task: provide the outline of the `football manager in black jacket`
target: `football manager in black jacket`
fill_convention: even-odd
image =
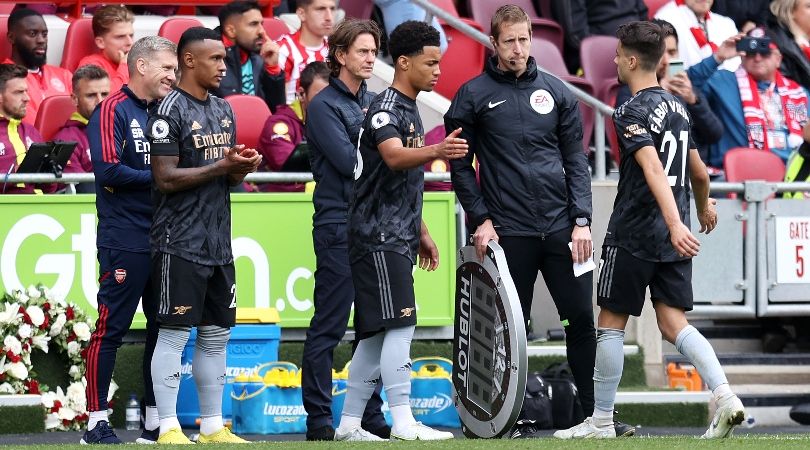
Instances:
[[[515,5],[505,5],[498,9],[492,19],[491,40],[497,54],[489,59],[484,73],[464,84],[457,93],[445,117],[445,128],[449,130],[462,129],[461,137],[467,140],[470,150],[466,158],[451,161],[453,186],[474,230],[473,238],[479,257],[483,258],[487,243],[496,239],[504,250],[510,272],[518,292],[527,329],[537,272],[541,270],[566,332],[567,354],[586,418],[593,409],[593,374],[596,343],[592,302],[593,271],[575,278],[572,267],[572,262],[583,262],[590,258],[593,250],[590,229],[592,206],[590,172],[582,142],[582,125],[577,99],[557,78],[539,71],[529,52],[531,44],[531,23],[525,11]],[[512,437],[523,437],[534,430],[516,427]],[[477,156],[480,174],[480,187],[477,181],[472,156]]]

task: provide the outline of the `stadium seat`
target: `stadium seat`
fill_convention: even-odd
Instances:
[[[672,0],[643,0],[648,9],[648,16],[651,20],[657,11],[663,6]]]
[[[454,2],[453,0],[434,0],[432,3],[437,7],[449,13],[455,17],[460,17]]]
[[[268,37],[273,40],[278,40],[282,35],[291,33],[289,28],[285,22],[277,18],[271,17],[264,17],[262,24],[264,29]]]
[[[374,6],[372,0],[341,0],[339,3],[339,7],[345,11],[345,17],[350,18],[367,19],[371,18]]]
[[[584,102],[579,100],[579,107],[582,120],[583,130],[583,149],[587,155],[590,153],[590,144],[593,133],[595,118],[595,114],[593,108]],[[593,87],[586,79],[570,75],[565,75],[560,77],[561,79],[566,81],[590,95],[593,96]]]
[[[532,36],[533,40],[537,40],[542,39],[550,42],[554,44],[560,52],[562,52],[564,39],[562,27],[556,22],[550,19],[538,18],[534,18],[531,20],[532,26]]]
[[[265,101],[259,97],[248,95],[233,95],[225,98],[230,104],[233,110],[237,124],[237,130],[236,143],[245,145],[248,148],[256,148],[265,123],[271,113]]]
[[[482,29],[485,34],[490,35],[490,31],[491,19],[498,8],[506,3],[501,0],[467,0],[467,8],[475,21],[480,24]],[[539,18],[531,0],[510,0],[508,3],[518,6],[525,10],[531,19]]]
[[[782,182],[784,179],[786,168],[781,158],[772,152],[756,149],[741,147],[729,149],[724,157],[724,168],[727,182],[741,182],[749,180],[763,180],[769,182]]]
[[[583,39],[580,50],[580,56],[582,68],[584,72],[584,76],[594,87],[596,97],[606,103],[605,92],[610,82],[616,79],[617,75],[616,65],[613,61],[616,53],[616,49],[618,45],[618,39],[611,36],[590,36]]]
[[[164,37],[177,44],[183,32],[192,27],[200,27],[204,26],[199,20],[191,18],[171,18],[162,23],[158,32],[158,35]]]
[[[458,89],[462,84],[478,75],[482,72],[486,55],[486,49],[483,45],[454,28],[447,25],[442,25],[448,40],[448,48],[443,57],[440,65],[443,69],[434,91],[445,97],[452,99]],[[480,25],[469,19],[459,19],[476,29],[481,30]]]
[[[54,136],[70,117],[72,113],[76,111],[73,101],[69,95],[54,95],[44,99],[40,105],[35,122],[35,127],[46,141],[52,140]]]
[[[94,42],[94,37],[92,27],[92,18],[84,17],[76,20],[69,25],[65,39],[61,63],[61,67],[74,72],[80,60],[84,57],[91,54],[96,53],[98,49]]]
[[[11,47],[10,43],[6,37],[8,29],[8,14],[0,15],[0,61],[10,58],[11,54]]]
[[[531,46],[530,55],[534,57],[539,66],[557,76],[561,77],[570,75],[568,71],[561,53],[555,44],[544,39],[534,39]]]

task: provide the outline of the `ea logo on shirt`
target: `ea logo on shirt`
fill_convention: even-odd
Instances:
[[[373,116],[371,120],[371,124],[374,129],[378,129],[390,123],[390,119],[388,113],[381,111]]]
[[[167,122],[163,119],[157,119],[152,125],[152,137],[155,139],[162,139],[166,137],[169,133],[169,127]]]
[[[530,106],[538,113],[543,115],[547,114],[552,111],[554,104],[554,100],[550,93],[544,89],[540,89],[533,92],[530,97]]]

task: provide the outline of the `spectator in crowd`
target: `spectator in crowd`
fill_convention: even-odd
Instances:
[[[408,0],[373,0],[374,4],[380,9],[384,24],[385,29],[388,35],[400,24],[409,20],[425,21],[426,13],[425,9],[414,3]],[[446,36],[437,18],[433,17],[431,24],[440,34],[440,48],[443,54],[447,48],[447,41]]]
[[[292,108],[285,104],[277,106],[276,113],[267,118],[261,134],[257,150],[262,156],[263,163],[259,170],[306,172],[310,169],[296,170],[285,170],[285,166],[289,163],[295,163],[299,161],[289,161],[300,144],[306,147],[305,126],[307,105],[321,90],[328,86],[329,82],[330,71],[326,63],[321,61],[317,61],[309,64],[301,73],[298,95],[303,113],[303,121]],[[303,192],[305,188],[305,183],[267,183],[259,186],[259,191],[272,192]],[[303,158],[309,164],[307,154],[296,154],[293,158]]]
[[[95,108],[111,92],[110,79],[107,72],[99,66],[93,65],[85,65],[79,67],[73,75],[71,97],[77,109],[70,117],[58,132],[53,137],[53,141],[71,141],[77,144],[64,170],[65,173],[93,173],[93,168],[86,129],[89,119]],[[94,183],[77,184],[76,191],[80,193],[95,193]]]
[[[736,41],[739,37],[728,39],[715,54],[715,58],[707,58],[707,63],[695,66],[689,73],[695,89],[701,89],[707,98],[712,109],[724,124],[724,133],[718,141],[709,147],[708,161],[712,167],[722,167],[724,155],[730,149],[736,147],[749,147],[773,152],[786,161],[791,152],[803,142],[803,129],[807,121],[808,96],[805,90],[794,81],[782,75],[778,68],[781,61],[781,52],[761,28],[754,28],[744,39],[743,45],[747,48],[740,68],[734,72],[717,70],[719,61],[736,52]]]
[[[669,71],[669,61],[679,60],[678,47],[678,35],[673,26],[667,22],[659,19],[653,19],[652,22],[660,26],[664,32],[665,40],[665,52],[657,68],[656,73],[660,86],[674,95],[685,104],[692,118],[692,137],[703,160],[707,160],[709,145],[717,141],[723,135],[723,127],[722,123],[709,106],[705,98],[699,91],[694,89],[686,71],[681,71],[670,76]],[[615,107],[620,106],[630,99],[631,95],[629,87],[625,83],[618,92]],[[709,64],[705,60],[698,64]]]
[[[768,7],[772,0],[715,0],[711,10],[713,12],[730,18],[734,21],[736,26],[742,33],[746,33],[755,27],[765,25],[765,22],[768,17]]]
[[[565,54],[566,63],[571,73],[576,73],[580,66],[579,51],[583,38],[594,35],[605,35],[614,36],[619,25],[632,21],[648,19],[648,10],[643,0],[573,0],[569,1],[554,1],[551,5],[553,18],[559,22],[565,31]]]
[[[44,98],[54,95],[66,95],[70,94],[72,75],[70,71],[54,66],[46,64],[46,58],[48,42],[48,28],[42,16],[35,11],[25,8],[21,8],[13,11],[8,20],[8,38],[11,44],[11,58],[3,62],[17,64],[27,68],[28,102],[24,121],[33,125],[35,121],[38,108]]]
[[[687,68],[698,63],[706,57],[711,55],[724,40],[739,33],[733,20],[719,14],[709,12],[714,0],[672,0],[657,11],[655,18],[664,20],[673,25],[679,37],[679,53]],[[724,67],[729,70],[735,70],[739,65],[739,58],[734,58],[725,62]]]
[[[86,56],[80,60],[77,67],[91,64],[100,67],[106,71],[109,77],[111,91],[116,92],[130,80],[127,65],[127,56],[133,44],[134,27],[133,29],[134,15],[123,5],[107,5],[100,8],[93,13],[92,24],[95,43],[100,52]]]
[[[785,76],[797,82],[805,88],[810,88],[810,31],[810,0],[774,0],[769,7],[772,13],[768,21],[768,27],[770,35],[779,49],[782,56],[782,62],[780,66],[780,72]]]
[[[296,93],[299,86],[300,72],[310,63],[314,61],[325,61],[328,51],[328,37],[331,33],[334,25],[333,18],[336,8],[336,0],[298,0],[296,13],[301,22],[301,27],[296,33],[283,35],[278,41],[280,45],[278,63],[275,71],[284,71],[286,84],[286,104],[294,104],[293,108],[301,115],[300,106],[296,101]]]
[[[221,97],[238,94],[259,96],[265,101],[274,113],[277,105],[285,104],[284,73],[278,69],[279,47],[275,42],[268,38],[262,25],[262,14],[259,5],[252,1],[236,1],[226,5],[220,9],[218,17],[220,23],[219,28],[226,51],[226,73],[214,94]]]
[[[35,142],[43,142],[43,138],[33,125],[20,121],[26,116],[26,109],[29,102],[26,79],[28,72],[24,67],[14,64],[0,64],[0,169],[3,175],[16,172],[17,167],[23,160],[30,145]],[[56,185],[37,186],[30,184],[19,183],[14,184],[3,181],[1,193],[27,194],[53,190]]]

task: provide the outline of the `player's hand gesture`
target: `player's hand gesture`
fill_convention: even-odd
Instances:
[[[225,156],[222,160],[228,174],[247,174],[256,171],[262,159],[262,158],[255,149],[246,149],[244,145],[240,144],[227,150]]]
[[[699,251],[700,243],[696,237],[691,232],[681,221],[678,224],[670,229],[671,243],[679,255],[683,257],[693,257],[697,255]]]
[[[702,233],[709,234],[717,225],[716,199],[709,198],[706,207],[703,211],[698,211],[698,219],[701,226],[700,231]]]
[[[440,159],[450,160],[465,157],[468,151],[468,145],[466,139],[460,138],[458,137],[462,130],[461,128],[457,128],[450,133],[442,142],[437,145],[437,158]]]
[[[429,271],[433,271],[439,266],[439,255],[437,247],[435,243],[430,236],[429,233],[421,233],[418,254],[418,264],[420,269]]]
[[[490,219],[486,219],[482,224],[478,226],[472,237],[473,244],[476,249],[476,253],[480,261],[483,262],[489,241],[492,240],[498,242],[499,238]]]
[[[280,46],[274,41],[268,37],[264,31],[262,31],[262,37],[264,40],[259,52],[260,55],[263,59],[265,64],[270,67],[278,66],[279,52]]]

